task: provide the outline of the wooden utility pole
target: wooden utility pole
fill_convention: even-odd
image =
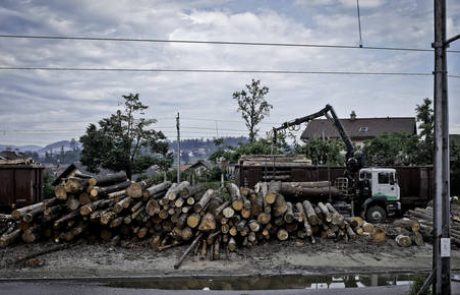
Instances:
[[[181,154],[180,145],[180,116],[178,111],[176,119],[177,137],[177,182],[178,184],[181,180],[180,179],[180,152]]]

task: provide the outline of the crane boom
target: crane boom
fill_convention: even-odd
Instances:
[[[273,139],[275,143],[276,141],[277,133],[282,130],[308,122],[319,117],[325,116],[333,125],[337,130],[340,136],[346,147],[346,163],[347,169],[349,173],[354,174],[355,170],[358,168],[356,159],[354,158],[355,154],[355,150],[350,138],[346,132],[335,111],[331,105],[327,104],[324,108],[317,112],[303,117],[297,118],[293,120],[283,123],[280,127],[273,127]]]

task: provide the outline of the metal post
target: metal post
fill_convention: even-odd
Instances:
[[[434,233],[433,256],[433,267],[435,274],[433,282],[433,290],[434,294],[451,294],[450,273],[450,240],[449,227],[450,223],[449,168],[448,114],[446,62],[446,0],[435,0],[434,5],[434,23],[435,39],[433,45],[435,52],[434,87],[434,156],[435,188],[434,211]]]
[[[178,111],[176,119],[177,137],[177,175],[177,183],[181,182],[180,181],[180,151],[181,153],[180,146],[180,118],[179,113]]]

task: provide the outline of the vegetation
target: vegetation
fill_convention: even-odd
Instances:
[[[312,160],[313,165],[319,165],[324,164],[332,166],[343,166],[345,162],[345,157],[341,152],[344,148],[344,144],[340,140],[334,139],[328,139],[324,140],[319,138],[309,140],[306,144],[300,147],[301,153],[306,155],[306,157]]]
[[[149,127],[157,121],[153,119],[146,119],[137,115],[143,115],[148,106],[142,104],[139,98],[139,94],[131,94],[127,95],[123,95],[124,103],[124,109],[118,110],[108,118],[104,118],[98,122],[99,128],[95,124],[91,124],[87,127],[86,134],[81,137],[80,141],[83,145],[83,149],[81,155],[81,162],[88,167],[89,171],[96,171],[100,167],[106,168],[116,171],[124,170],[130,179],[132,174],[140,172],[154,163],[164,161],[169,164],[167,159],[169,155],[165,151],[167,145],[166,138],[161,131],[156,131]]]
[[[255,80],[253,78],[251,84],[246,84],[246,90],[237,91],[233,93],[233,99],[237,101],[238,105],[237,111],[241,112],[241,114],[249,131],[249,142],[254,144],[256,136],[258,132],[257,126],[265,117],[269,115],[270,110],[274,107],[268,103],[265,99],[265,95],[267,95],[269,91],[269,88],[264,86],[262,88],[260,85],[260,80]]]
[[[364,149],[367,165],[378,166],[405,166],[414,165],[417,161],[417,145],[419,144],[417,136],[413,135],[393,133],[395,134],[385,134],[379,137],[373,139],[365,143]]]

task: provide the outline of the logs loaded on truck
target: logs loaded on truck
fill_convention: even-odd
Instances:
[[[250,247],[272,239],[283,241],[290,239],[299,239],[307,243],[315,243],[322,239],[331,239],[338,242],[357,239],[361,236],[372,241],[382,241],[386,238],[384,228],[365,222],[361,217],[345,217],[330,203],[326,200],[309,201],[300,196],[322,188],[293,186],[291,187],[277,183],[259,183],[254,189],[240,188],[231,182],[221,189],[208,189],[201,185],[191,185],[186,181],[179,183],[164,182],[156,184],[148,180],[137,182],[128,181],[124,172],[106,176],[87,177],[82,175],[70,177],[55,187],[55,197],[38,203],[14,210],[11,215],[0,215],[0,247],[5,247],[20,241],[30,243],[42,240],[52,240],[58,243],[72,242],[81,238],[93,241],[104,241],[116,244],[122,241],[148,241],[151,247],[160,251],[179,245],[188,244],[187,249],[174,267],[179,267],[186,256],[192,253],[204,258],[220,259],[229,255],[240,247]]]

